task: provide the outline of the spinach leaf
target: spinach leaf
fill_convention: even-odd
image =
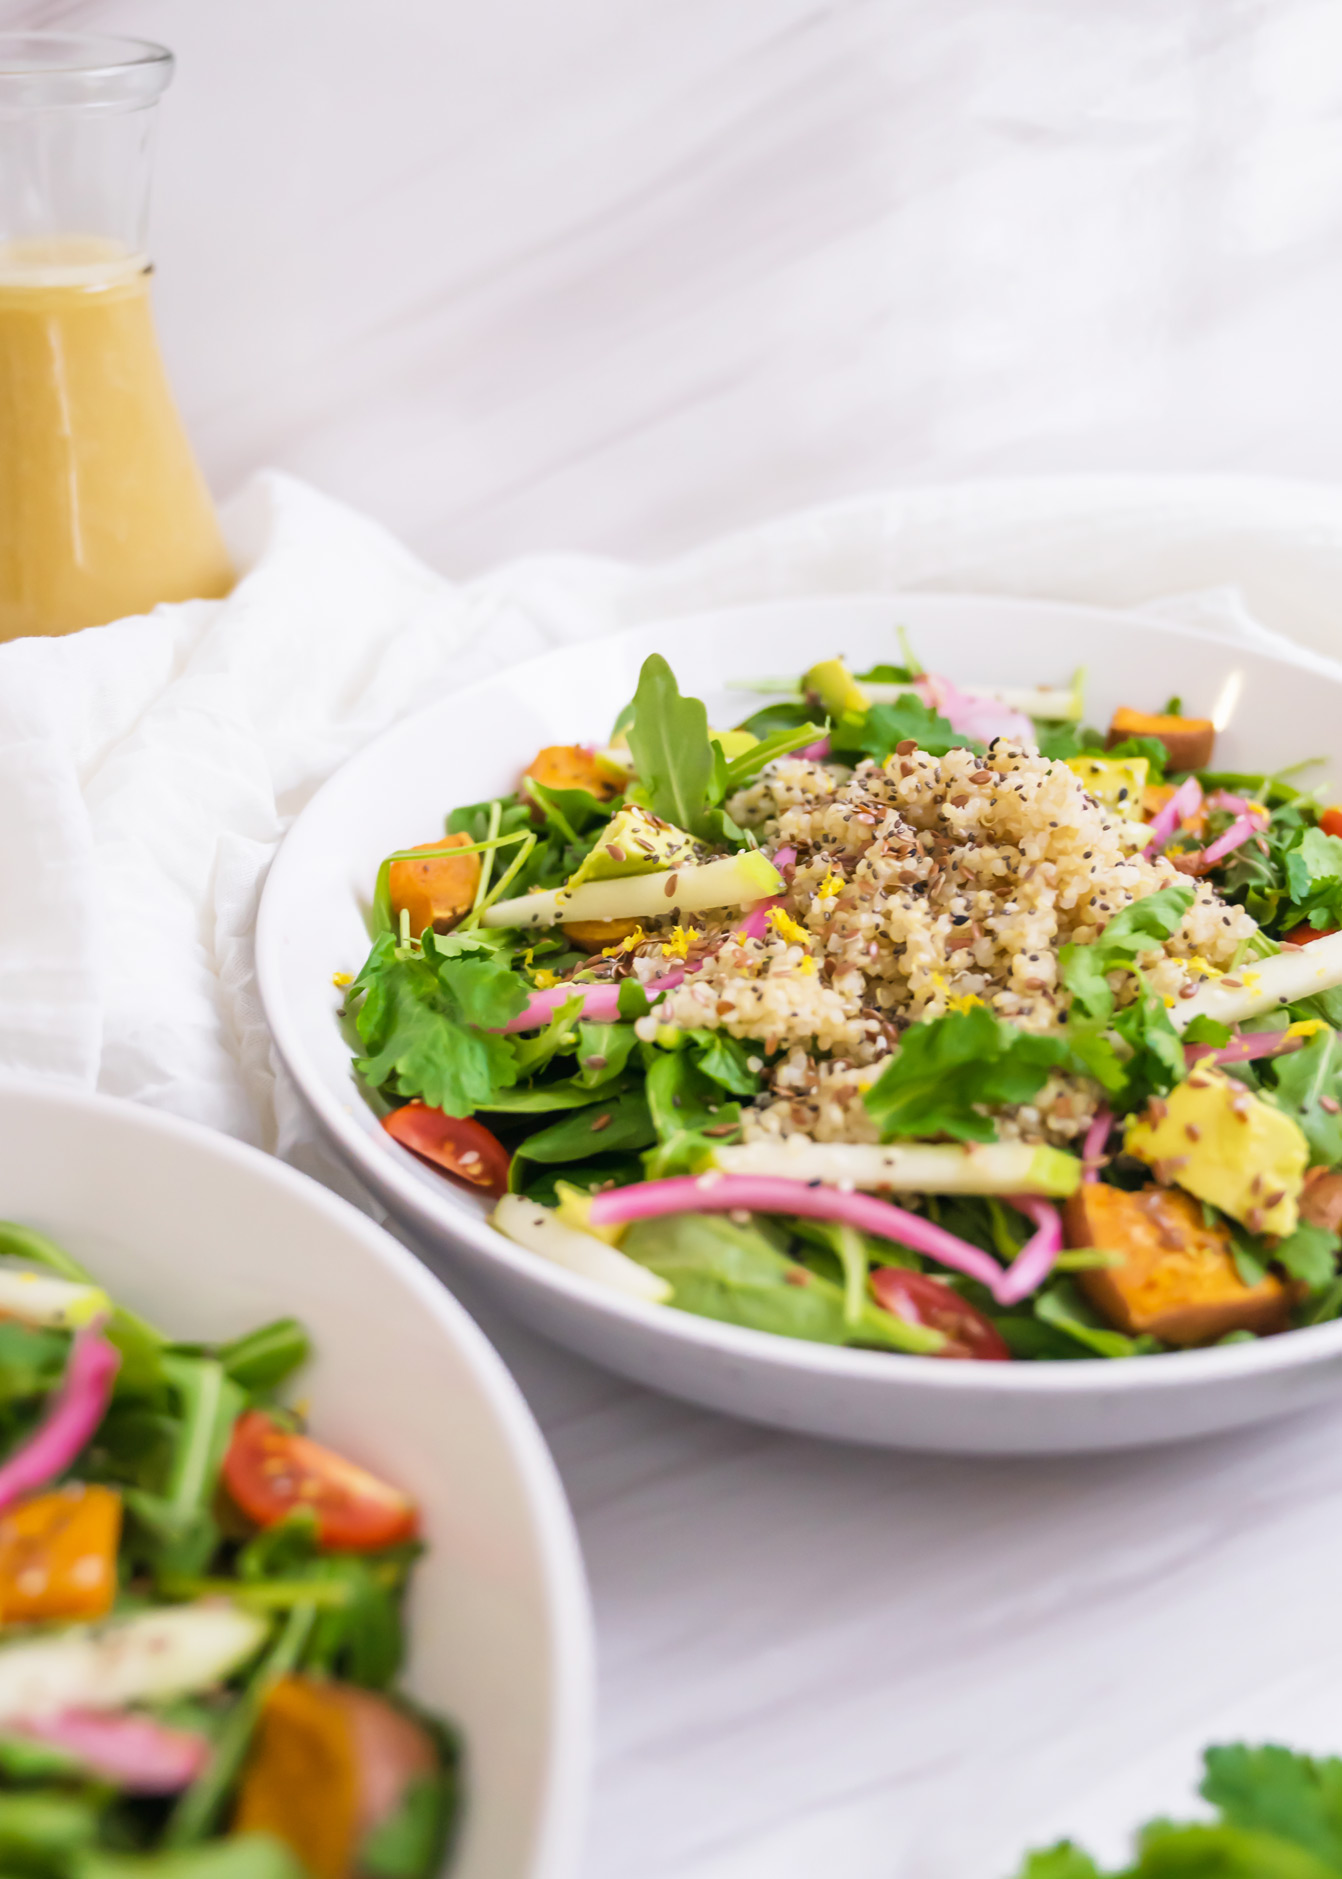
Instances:
[[[659,1052],[649,1069],[646,1086],[648,1104],[659,1145],[645,1161],[650,1180],[697,1171],[708,1163],[717,1141],[730,1138],[739,1129],[740,1109],[736,1103],[725,1101],[722,1089],[699,1069],[689,1052]]]
[[[1130,964],[1140,954],[1153,949],[1173,934],[1195,899],[1192,885],[1176,884],[1139,899],[1115,915],[1092,944],[1071,943],[1062,948],[1059,955],[1061,979],[1085,1012],[1094,1017],[1109,1018],[1114,1008],[1114,996],[1107,982],[1107,973]]]
[[[758,1225],[739,1226],[723,1215],[687,1214],[637,1222],[622,1239],[622,1250],[672,1283],[675,1306],[695,1314],[779,1335],[834,1345],[862,1344],[903,1351],[937,1349],[940,1340],[920,1327],[908,1325],[867,1300],[857,1325],[848,1322],[843,1288],[788,1257]]]
[[[526,1138],[516,1152],[516,1158],[549,1164],[583,1160],[594,1155],[648,1147],[658,1138],[647,1100],[641,1092],[633,1092],[610,1101],[597,1102]]]
[[[1027,1101],[1041,1088],[1053,1068],[1075,1063],[1069,1045],[1060,1039],[1018,1032],[981,1005],[912,1026],[863,1100],[868,1112],[881,1131],[881,1140],[948,1135],[965,1141],[995,1140],[995,1124],[981,1109]]]
[[[638,1041],[631,1023],[602,1024],[583,1022],[578,1025],[577,1057],[579,1066],[576,1083],[586,1091],[607,1084],[622,1073]]]
[[[1035,1316],[1043,1323],[1068,1335],[1093,1355],[1114,1359],[1126,1358],[1157,1351],[1162,1347],[1151,1337],[1133,1338],[1112,1329],[1093,1310],[1076,1287],[1068,1281],[1060,1281],[1036,1296],[1034,1307]]]

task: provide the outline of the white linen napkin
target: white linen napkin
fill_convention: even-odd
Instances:
[[[1342,676],[1330,652],[1342,650],[1342,491],[1321,486],[1238,479],[1072,479],[892,491],[783,519],[655,568],[565,556],[524,560],[465,583],[450,583],[418,563],[382,528],[288,477],[266,472],[231,505],[224,518],[243,577],[228,600],[180,604],[68,638],[0,646],[0,1068],[127,1096],[186,1115],[286,1155],[350,1192],[315,1145],[305,1116],[277,1073],[255,990],[252,939],[260,883],[288,823],[339,762],[397,718],[469,680],[560,643],[579,641],[637,622],[770,597],[922,588],[1016,594],[1160,609],[1162,613]]]

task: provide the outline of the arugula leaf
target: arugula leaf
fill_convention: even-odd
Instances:
[[[526,1003],[526,987],[494,958],[467,958],[459,952],[436,962],[430,953],[401,957],[391,934],[381,934],[349,994],[362,997],[354,1021],[367,1053],[356,1061],[356,1069],[376,1088],[390,1087],[396,1095],[415,1096],[453,1116],[467,1116],[496,1092],[517,1082],[515,1049],[507,1037],[476,1027],[479,1012],[487,1013],[490,1024],[504,1022]],[[515,989],[505,990],[499,972]]]
[[[1319,1032],[1299,1050],[1273,1060],[1274,1093],[1279,1106],[1298,1123],[1309,1142],[1312,1162],[1330,1167],[1342,1159],[1342,1073],[1342,1038],[1331,1028]]]
[[[1018,1032],[981,1005],[909,1027],[876,1083],[865,1093],[864,1104],[885,1140],[946,1134],[962,1140],[989,1141],[996,1138],[995,1126],[980,1108],[1028,1101],[1042,1086],[1053,1068],[1074,1063],[1069,1045],[1060,1039]]]
[[[907,1351],[936,1347],[922,1327],[908,1325],[866,1300],[857,1324],[848,1322],[843,1288],[788,1257],[776,1243],[776,1237],[758,1225],[739,1226],[723,1215],[686,1214],[636,1222],[623,1237],[620,1250],[670,1281],[676,1307],[694,1314],[780,1335],[833,1345],[865,1345]]]
[[[1072,943],[1061,948],[1059,959],[1061,979],[1085,1012],[1095,1017],[1108,1018],[1114,1010],[1114,996],[1107,982],[1107,973],[1130,964],[1140,954],[1153,949],[1172,935],[1193,903],[1194,887],[1180,883],[1159,890],[1132,903],[1113,917],[1095,941],[1087,945]]]
[[[639,792],[651,812],[705,841],[719,839],[718,830],[708,812],[721,795],[715,783],[714,753],[709,741],[707,711],[701,700],[682,696],[669,664],[660,654],[652,654],[643,663],[633,703],[634,715],[628,726],[628,739],[639,777]]]
[[[721,778],[720,800],[740,789],[757,776],[768,763],[817,741],[826,734],[826,725],[807,722],[799,726],[775,731],[725,765]],[[714,739],[714,750],[721,755],[721,748]]]

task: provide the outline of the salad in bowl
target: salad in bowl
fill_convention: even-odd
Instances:
[[[453,1181],[492,1197],[494,1228],[529,1251],[647,1303],[797,1339],[935,1359],[1041,1363],[1137,1357],[1272,1336],[1342,1311],[1342,818],[1294,775],[1217,770],[1215,725],[1171,699],[1118,709],[1103,729],[1086,726],[1082,685],[971,689],[923,670],[910,651],[859,673],[832,657],[791,678],[742,680],[759,708],[722,731],[654,653],[604,746],[550,746],[534,755],[512,793],[452,808],[443,835],[385,858],[374,889],[372,952],[342,991],[359,1076],[388,1136]]]
[[[280,1319],[218,1345],[176,1342],[114,1301],[60,1246],[26,1225],[0,1223],[0,1355],[6,1452],[0,1470],[0,1847],[4,1870],[75,1879],[127,1879],[161,1872],[185,1879],[302,1879],[302,1875],[429,1879],[440,1871],[457,1816],[458,1750],[453,1731],[398,1687],[404,1648],[402,1602],[420,1550],[418,1508],[402,1491],[316,1440],[277,1392],[311,1354],[300,1323]]]

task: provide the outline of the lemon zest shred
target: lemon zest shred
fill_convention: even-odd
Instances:
[[[677,925],[661,949],[663,957],[676,957],[684,959],[688,957],[691,936],[681,925]]]
[[[816,889],[817,896],[830,898],[837,897],[841,892],[846,884],[843,878],[830,871]]]
[[[782,908],[772,908],[769,914],[769,920],[775,931],[779,936],[790,943],[805,944],[810,937],[806,930]]]
[[[815,957],[807,953],[799,962],[798,969],[803,975],[814,975],[817,969]]]
[[[552,970],[544,969],[535,972],[534,981],[537,988],[543,990],[552,989],[560,983],[560,975]]]
[[[615,958],[626,952],[632,951],[638,946],[644,943],[645,937],[641,926],[636,926],[632,932],[611,946],[601,949],[600,956],[604,958]]]
[[[1223,970],[1213,966],[1199,955],[1193,955],[1185,958],[1182,962],[1189,971],[1197,973],[1208,978],[1219,978],[1224,976]]]
[[[1312,1037],[1321,1031],[1328,1028],[1323,1020],[1315,1018],[1313,1019],[1295,1021],[1289,1024],[1284,1035],[1289,1038],[1297,1037],[1304,1038]]]
[[[349,986],[353,981],[352,975],[346,972],[335,972],[332,978],[332,984],[337,989],[343,989]]]
[[[961,1014],[968,1012],[975,1007],[984,1005],[985,1001],[977,995],[971,993],[947,997],[947,1007],[949,1011]]]

